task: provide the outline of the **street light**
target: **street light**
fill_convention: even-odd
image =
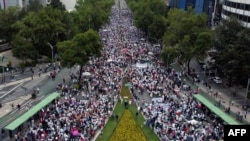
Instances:
[[[5,79],[5,74],[4,65],[2,65],[2,80],[4,83]],[[0,57],[3,64],[4,58],[4,57],[1,53]]]
[[[248,80],[246,92],[244,103],[244,106],[246,106],[248,94],[249,87],[250,81],[250,77]]]
[[[204,84],[208,83],[206,81],[206,73],[207,65],[203,65],[204,71]]]
[[[47,44],[50,46],[52,54],[52,62],[53,64],[54,54],[54,46],[53,46],[49,43]]]

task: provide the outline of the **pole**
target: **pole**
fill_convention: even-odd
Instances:
[[[206,70],[207,66],[205,64],[204,66],[204,85],[206,82]]]
[[[249,91],[250,77],[248,80],[246,92],[244,103],[244,106],[246,106],[247,102],[248,91]]]
[[[213,27],[215,23],[214,22],[215,15],[216,13],[215,14],[217,5],[217,0],[215,0],[213,12],[212,17],[212,27]]]
[[[54,61],[54,56],[53,45],[51,49],[52,51],[52,64]]]
[[[2,65],[3,63],[2,68],[2,81],[5,82],[5,73],[4,66],[3,61],[4,63],[3,59],[4,61],[4,56],[1,55],[0,58],[1,56]]]
[[[3,82],[5,82],[5,75],[4,66],[2,66],[2,70]]]

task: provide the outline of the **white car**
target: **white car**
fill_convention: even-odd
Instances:
[[[222,84],[222,81],[220,77],[214,77],[213,80],[216,84]]]

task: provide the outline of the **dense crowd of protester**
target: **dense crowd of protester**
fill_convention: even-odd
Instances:
[[[73,73],[63,79],[62,83],[57,86],[57,91],[61,93],[61,99],[46,107],[40,113],[40,121],[29,123],[29,129],[21,140],[26,141],[31,141],[36,140],[43,141],[67,141],[71,140],[80,141],[90,141],[105,124],[105,122],[111,115],[116,102],[120,98],[119,93],[121,89],[122,81],[124,77],[132,84],[131,92],[136,103],[141,107],[141,111],[147,119],[145,125],[151,127],[163,141],[173,140],[194,141],[203,141],[207,139],[220,139],[223,135],[223,127],[221,121],[216,118],[211,118],[212,123],[207,122],[206,118],[210,112],[192,97],[192,94],[186,93],[184,97],[179,98],[178,91],[175,89],[180,89],[184,80],[179,72],[166,70],[159,60],[161,48],[157,45],[153,47],[141,36],[144,34],[134,27],[132,13],[128,8],[122,9],[120,15],[118,7],[114,6],[111,11],[110,23],[101,28],[99,32],[104,45],[101,58],[92,58],[83,70],[86,72],[81,81],[83,87],[80,91],[72,86],[77,83],[77,73]],[[147,104],[143,99],[139,99],[140,95],[149,95],[151,98],[158,97],[161,99]],[[70,80],[70,84],[65,82]],[[178,82],[173,79],[177,78]]]

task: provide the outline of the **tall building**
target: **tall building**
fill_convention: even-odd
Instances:
[[[211,27],[218,21],[220,20],[221,7],[221,2],[217,2],[222,0],[170,0],[169,3],[170,8],[176,8],[180,9],[187,10],[188,7],[192,7],[194,10],[196,14],[205,13],[208,15],[208,26]]]
[[[5,9],[5,0],[0,0],[0,9]]]
[[[11,6],[23,7],[23,3],[24,4],[26,0],[3,0],[5,3],[5,8],[4,6],[5,9]]]
[[[224,0],[223,4],[221,17],[224,19],[226,19],[231,16],[235,16],[243,25],[244,26],[250,28],[250,0]]]
[[[0,0],[0,7],[1,9],[5,9],[11,6],[15,6],[19,7],[24,8],[29,4],[29,0]],[[42,5],[46,5],[50,3],[52,1],[50,0],[39,0]]]

